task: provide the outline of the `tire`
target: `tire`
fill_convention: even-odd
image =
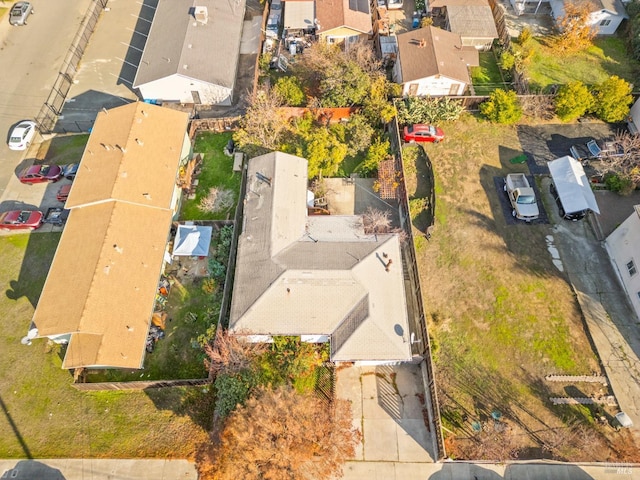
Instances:
[[[436,144],[440,143],[440,140],[439,139],[435,139],[434,142]]]
[[[31,143],[32,142],[27,142],[26,145],[26,149],[28,149],[30,147]]]
[[[564,218],[565,216],[565,212],[564,208],[560,207],[559,208],[559,214],[561,218]]]
[[[515,219],[517,215],[517,213],[515,209],[514,208],[512,211],[512,215]]]

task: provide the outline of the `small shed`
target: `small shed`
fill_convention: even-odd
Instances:
[[[177,230],[172,253],[173,256],[195,256],[204,257],[208,256],[212,235],[212,226],[183,225],[179,225]]]

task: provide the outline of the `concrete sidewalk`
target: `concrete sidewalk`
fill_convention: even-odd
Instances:
[[[343,480],[497,480],[501,479],[518,480],[633,480],[640,479],[640,467],[627,464],[580,464],[517,462],[502,464],[455,462],[433,463],[356,462],[348,462],[344,469]]]
[[[44,459],[40,460],[0,460],[0,479],[30,480],[131,480],[138,479],[161,480],[196,480],[198,476],[194,463],[186,460],[162,460],[140,459],[107,460],[99,459]]]

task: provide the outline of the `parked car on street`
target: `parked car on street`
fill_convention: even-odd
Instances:
[[[388,0],[388,9],[402,9],[403,7],[403,0]]]
[[[64,165],[62,167],[62,177],[72,180],[74,179],[77,173],[77,171],[79,167],[79,163],[74,163],[70,164]]]
[[[24,1],[19,1],[11,8],[9,16],[9,23],[14,26],[27,25],[27,19],[30,14],[34,14],[35,12],[31,3]]]
[[[14,210],[0,213],[0,229],[8,230],[19,229],[29,229],[33,230],[38,228],[41,226],[43,219],[43,213],[36,210],[32,211],[26,210]]]
[[[24,150],[29,147],[37,131],[37,126],[35,122],[31,121],[23,121],[14,127],[10,135],[8,145],[11,150]]]
[[[72,185],[73,184],[65,184],[60,187],[56,195],[57,200],[64,203],[67,199],[69,195]]]
[[[48,182],[56,182],[61,178],[62,172],[61,168],[57,165],[33,165],[26,168],[20,173],[19,178],[20,182],[30,184]]]
[[[403,136],[403,140],[406,142],[428,142],[437,143],[444,139],[444,133],[441,128],[424,124],[415,124],[413,125],[404,127]]]

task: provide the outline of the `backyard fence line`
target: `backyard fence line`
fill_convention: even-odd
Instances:
[[[203,379],[189,379],[169,380],[147,381],[117,382],[76,383],[72,383],[72,387],[81,391],[98,391],[121,390],[142,390],[154,388],[159,388],[185,386],[198,386],[212,384],[212,378],[205,378]]]
[[[235,116],[233,117],[207,118],[201,119],[192,119],[189,126],[189,138],[193,139],[196,134],[201,131],[219,132],[232,131],[237,129],[241,116]]]
[[[389,135],[392,146],[392,151],[398,152],[395,158],[396,168],[401,174],[401,180],[395,194],[399,204],[399,211],[401,226],[407,235],[407,239],[402,248],[402,260],[403,268],[413,287],[413,300],[415,304],[415,311],[410,320],[417,336],[417,341],[412,342],[412,354],[415,350],[423,358],[420,363],[423,379],[429,424],[429,428],[435,440],[437,461],[446,457],[440,412],[431,353],[431,345],[427,330],[425,310],[422,298],[421,287],[413,236],[413,232],[409,206],[409,199],[405,184],[405,174],[402,153],[402,143],[396,116],[388,126]],[[435,210],[435,191],[433,191],[430,199],[431,205]],[[431,171],[430,175],[433,185],[433,173],[430,162],[426,162]]]

